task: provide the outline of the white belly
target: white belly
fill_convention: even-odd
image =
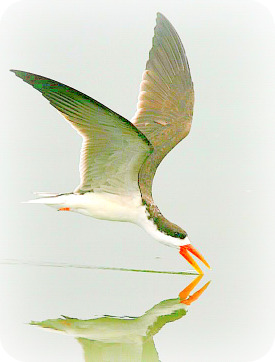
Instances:
[[[138,194],[131,196],[122,196],[104,193],[88,193],[79,196],[77,195],[71,195],[73,196],[82,197],[81,205],[74,211],[100,219],[129,222],[135,223],[149,233],[153,238],[166,245],[174,247],[179,247],[179,246],[191,243],[187,237],[184,240],[172,237],[159,231],[151,219],[148,219],[148,213],[145,206],[142,204],[142,200],[140,194]]]
[[[132,222],[136,223],[139,219],[139,215],[145,213],[145,207],[143,206],[140,194],[136,194],[129,196],[124,196],[106,193],[96,193],[91,192],[80,195],[74,194],[60,196],[59,200],[59,204],[61,204],[65,207],[69,207],[71,211],[77,212],[89,216],[99,219],[117,221]]]
[[[186,236],[185,240],[172,237],[158,230],[156,225],[147,217],[149,216],[145,206],[142,203],[141,195],[139,193],[126,196],[104,193],[99,193],[89,192],[81,195],[77,194],[66,194],[55,197],[42,198],[29,201],[33,203],[43,203],[58,209],[63,208],[68,208],[72,211],[99,219],[109,220],[113,221],[130,222],[136,224],[141,227],[151,235],[152,237],[160,242],[169,246],[177,247],[191,243]]]

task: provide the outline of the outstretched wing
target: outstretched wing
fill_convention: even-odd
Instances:
[[[187,58],[181,41],[175,29],[170,23],[162,14],[158,13],[157,18],[156,26],[154,30],[153,45],[149,55],[149,59],[146,65],[146,69],[143,74],[138,101],[137,110],[131,122],[144,134],[154,147],[154,151],[144,164],[140,177],[140,185],[144,194],[151,194],[152,181],[157,167],[161,161],[169,151],[189,133],[192,119],[194,102],[194,91]]]
[[[82,93],[70,87],[50,79],[34,74],[16,70],[12,70],[16,75],[42,93],[43,96],[54,106],[77,131],[83,138],[80,162],[80,171],[81,183],[74,192],[82,193],[90,191],[103,191],[118,194],[128,194],[139,190],[138,183],[138,174],[142,164],[151,151],[152,147],[146,137],[133,125],[127,120],[102,104]]]

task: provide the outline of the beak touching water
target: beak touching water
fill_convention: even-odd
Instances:
[[[187,244],[187,245],[180,246],[180,250],[179,252],[193,267],[199,274],[203,274],[202,270],[200,268],[196,262],[189,253],[191,253],[194,255],[207,266],[207,268],[211,269],[209,265],[204,258],[191,244]]]

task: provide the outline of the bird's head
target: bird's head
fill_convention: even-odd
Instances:
[[[177,243],[179,246],[179,252],[194,268],[199,274],[203,274],[202,270],[200,268],[196,262],[192,257],[190,253],[197,257],[200,261],[201,261],[210,269],[211,269],[209,265],[204,258],[192,244],[191,244],[186,231],[185,231],[177,225],[175,224],[170,223],[170,227],[168,232],[166,229],[166,232],[171,236],[176,239],[177,239]]]
[[[204,258],[192,244],[191,244],[186,231],[182,229],[182,228],[175,224],[170,222],[166,219],[159,212],[158,217],[154,217],[154,222],[160,232],[164,235],[164,239],[161,241],[167,241],[177,247],[179,247],[179,252],[193,267],[199,274],[204,274],[196,262],[190,254],[190,253],[197,257],[201,261],[210,269],[211,269],[209,265]]]
[[[186,231],[179,226],[171,222],[164,217],[156,205],[145,200],[142,201],[146,207],[147,214],[147,218],[154,224],[154,228],[148,227],[149,224],[141,225],[157,240],[167,245],[174,247],[179,248],[179,252],[193,267],[199,274],[204,274],[200,268],[196,262],[190,254],[190,253],[197,257],[201,261],[210,269],[211,269],[209,265],[204,258],[191,244]]]

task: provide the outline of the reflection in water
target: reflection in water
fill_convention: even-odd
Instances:
[[[174,299],[165,300],[154,306],[139,317],[123,317],[107,316],[86,320],[81,320],[65,316],[57,319],[50,319],[40,322],[33,321],[29,324],[61,332],[75,337],[81,345],[83,349],[86,362],[96,361],[131,362],[149,362],[159,361],[158,354],[154,344],[153,337],[166,323],[174,321],[181,318],[186,314],[188,306],[200,297],[200,296],[209,285],[210,281],[192,295],[189,295],[202,278],[202,274],[194,280],[183,290],[179,293],[179,297]]]

